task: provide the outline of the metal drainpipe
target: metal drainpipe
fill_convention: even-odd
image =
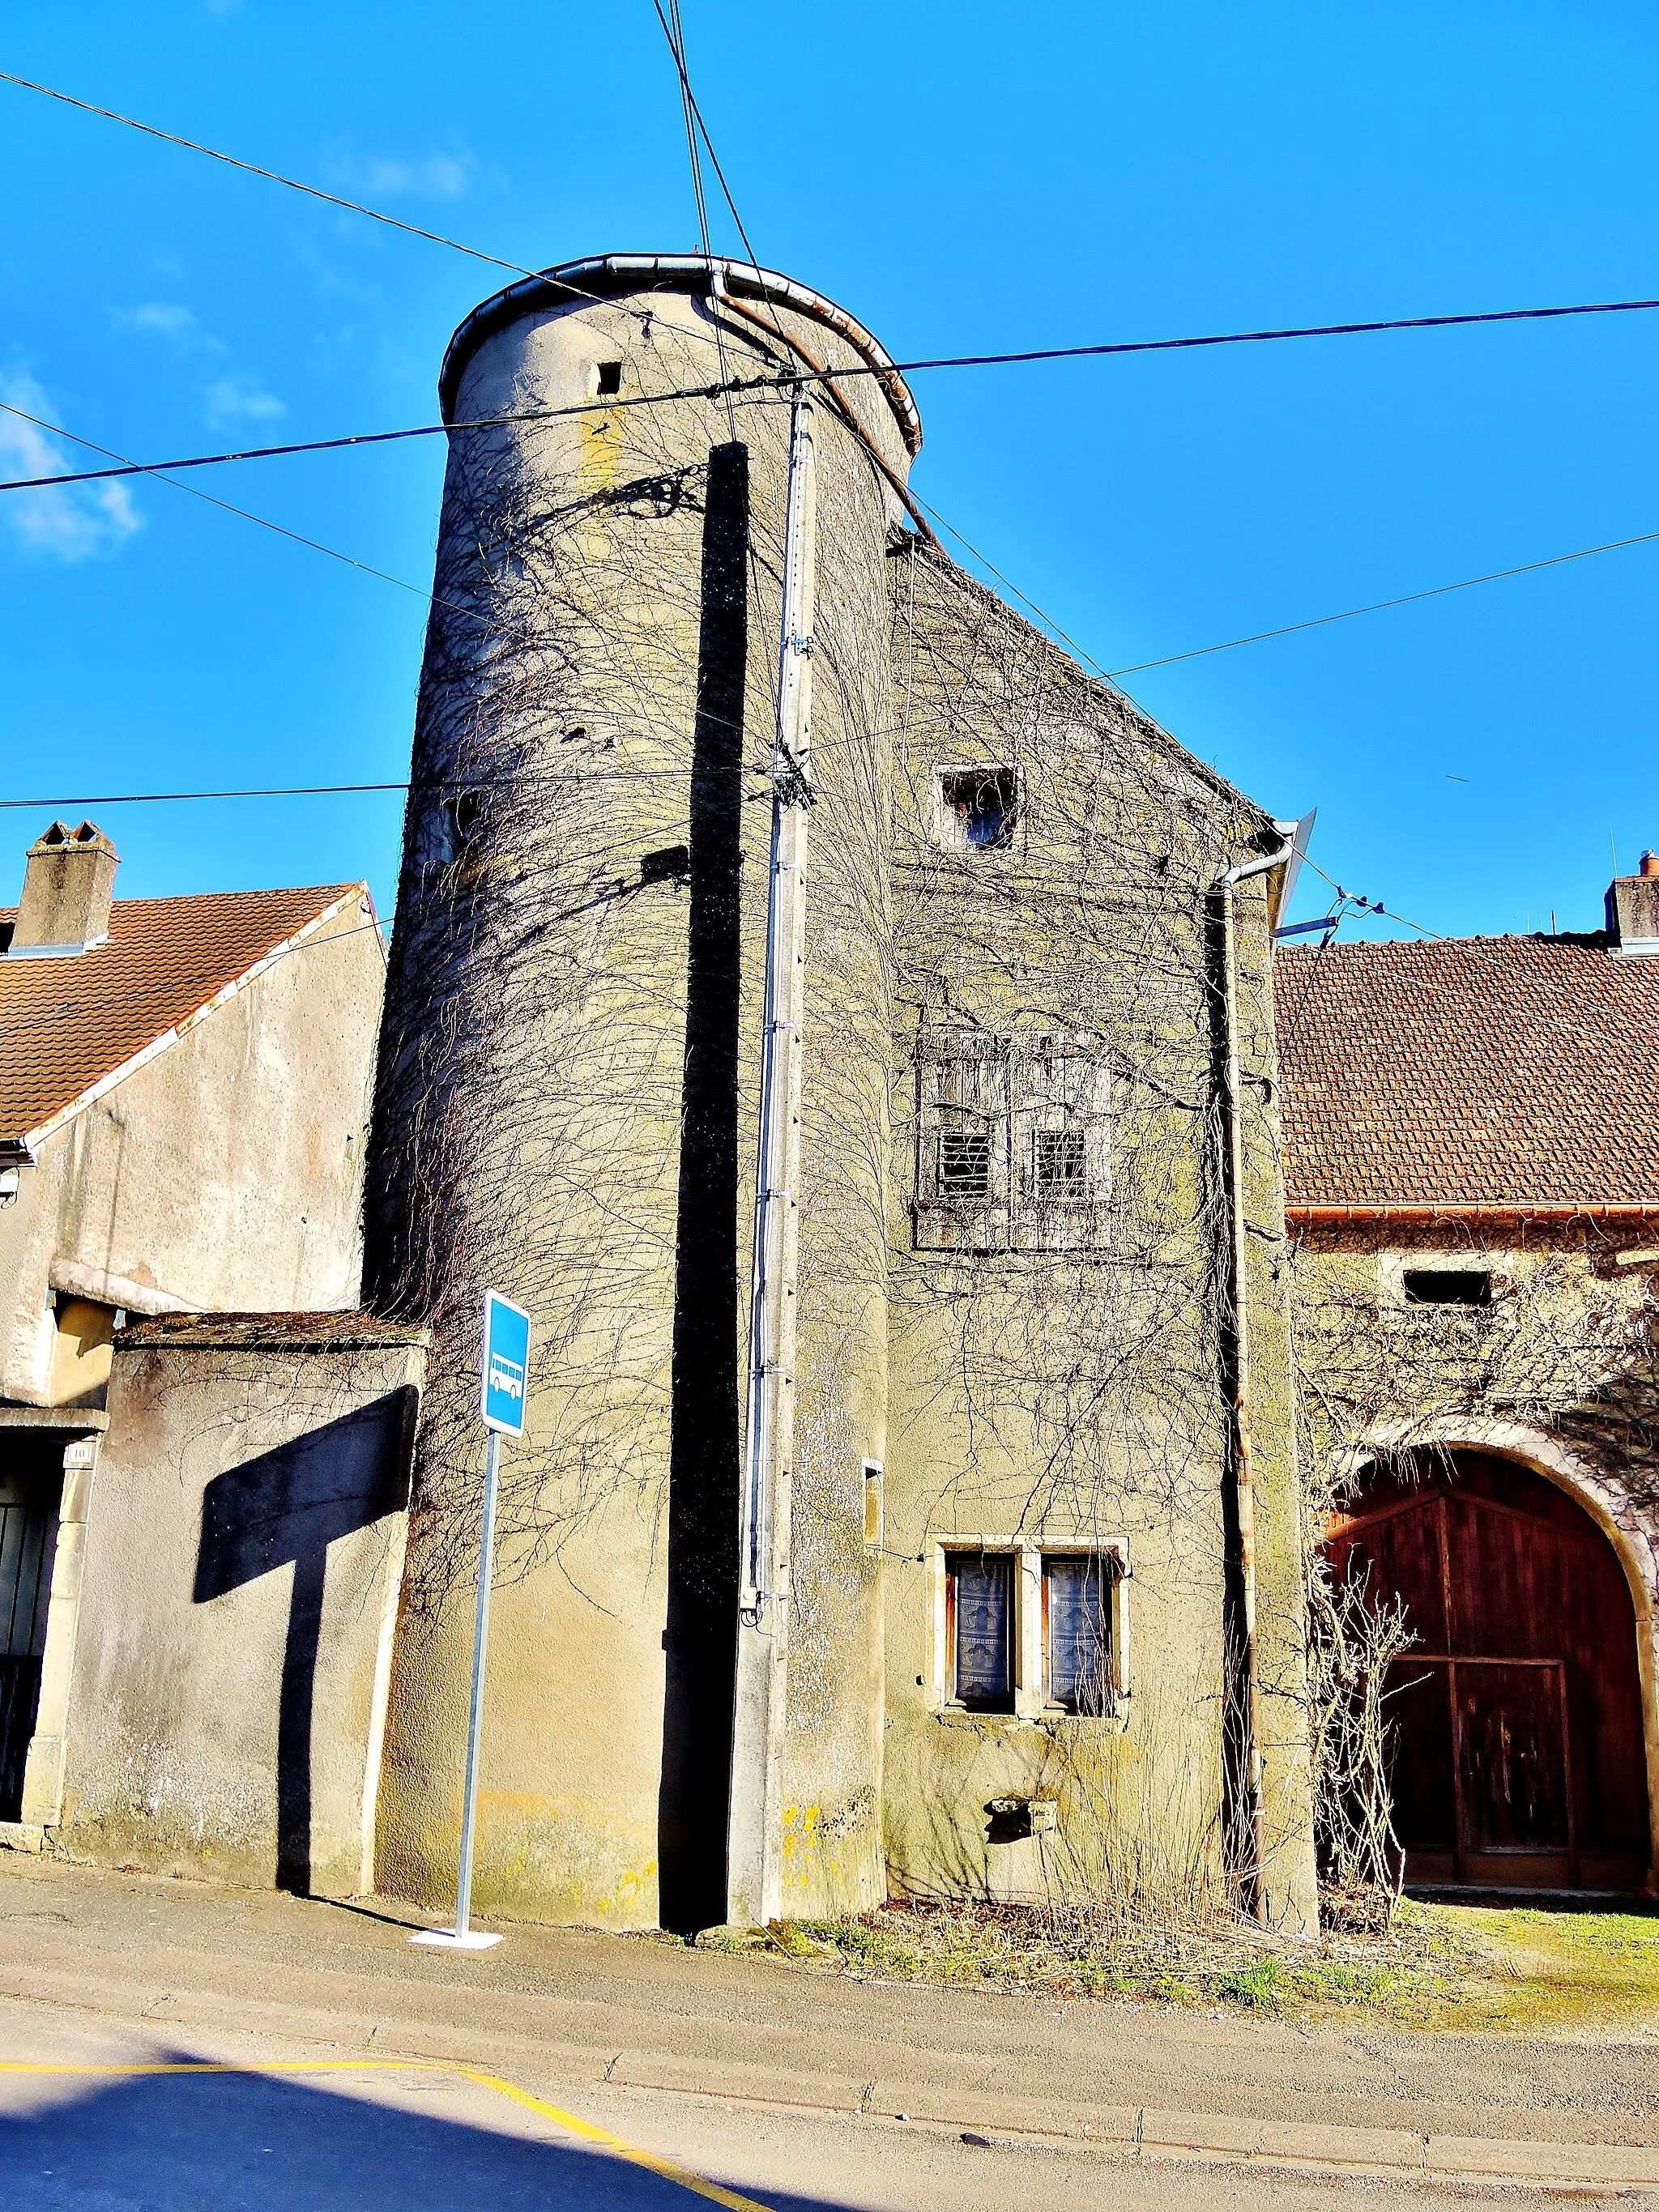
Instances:
[[[1251,1917],[1261,1922],[1267,1918],[1265,1886],[1266,1826],[1255,1642],[1256,1620],[1255,1528],[1249,1413],[1249,1363],[1247,1311],[1248,1252],[1243,1189],[1243,1153],[1240,1102],[1237,965],[1233,893],[1237,884],[1284,863],[1294,848],[1287,838],[1277,850],[1231,867],[1211,887],[1220,905],[1222,938],[1225,1146],[1229,1227],[1229,1283],[1233,1357],[1233,1479],[1237,1516],[1243,1644],[1239,1659],[1243,1671],[1247,1805],[1252,1861],[1247,1873]]]

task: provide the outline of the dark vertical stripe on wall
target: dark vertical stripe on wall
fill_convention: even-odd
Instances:
[[[741,966],[740,835],[748,609],[749,471],[747,447],[735,441],[712,449],[702,544],[701,615],[690,791],[687,1001],[672,1344],[665,1692],[659,1843],[660,1912],[664,1926],[685,1934],[724,1920],[739,1567],[740,1410],[738,1127]]]

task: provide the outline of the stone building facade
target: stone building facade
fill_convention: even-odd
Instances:
[[[377,1870],[386,1887],[438,1902],[453,1882],[483,1441],[476,1422],[477,1316],[487,1285],[527,1306],[534,1323],[526,1438],[507,1450],[477,1864],[480,1909],[628,1926],[862,1909],[897,1887],[1020,1896],[1077,1885],[1231,1889],[1279,1922],[1310,1918],[1314,1881],[1301,1691],[1300,1517],[1283,1249],[1270,940],[1292,858],[1285,830],[951,563],[904,488],[921,434],[913,400],[872,337],[832,303],[781,276],[684,257],[610,257],[512,287],[461,326],[441,380],[453,433],[417,726],[368,1186],[368,1297],[432,1335],[380,1792]],[[782,952],[798,1165],[786,1192],[790,1411],[769,1480],[763,1602],[747,1601],[738,1548],[749,1455],[750,1276],[766,983],[768,833],[792,439],[807,419],[816,456],[805,925]],[[737,1838],[758,1807],[768,1870],[751,1879]]]
[[[1480,1886],[1629,1889],[1651,1885],[1659,1789],[1655,1620],[1659,1571],[1659,862],[1648,856],[1642,874],[1613,884],[1601,933],[1280,950],[1277,958],[1292,1265],[1310,1486],[1338,1574],[1364,1573],[1378,1600],[1404,1600],[1416,1641],[1396,1672],[1397,1819],[1407,1880]]]

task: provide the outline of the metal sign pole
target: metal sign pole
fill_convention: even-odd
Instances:
[[[499,1479],[501,1435],[524,1435],[531,1326],[530,1315],[492,1291],[486,1294],[481,1368],[480,1417],[489,1432],[459,1853],[456,1917],[453,1929],[421,1931],[410,1942],[429,1947],[478,1950],[492,1947],[502,1939],[497,1934],[473,1931],[470,1926],[478,1782]]]
[[[491,1429],[489,1439],[468,1735],[455,1931],[458,1942],[465,1943],[469,1938],[479,1748],[481,1736],[493,1563],[501,1433]]]

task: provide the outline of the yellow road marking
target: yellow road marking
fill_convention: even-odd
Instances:
[[[772,2212],[772,2209],[680,2166],[674,2161],[631,2144],[599,2125],[542,2100],[495,2075],[455,2063],[433,2060],[358,2059],[341,2058],[246,2064],[212,2062],[158,2062],[106,2064],[0,2061],[0,2074],[118,2077],[179,2075],[272,2075],[336,2071],[414,2070],[437,2071],[473,2081],[551,2121],[571,2134],[685,2190],[727,2208],[727,2212]]]

